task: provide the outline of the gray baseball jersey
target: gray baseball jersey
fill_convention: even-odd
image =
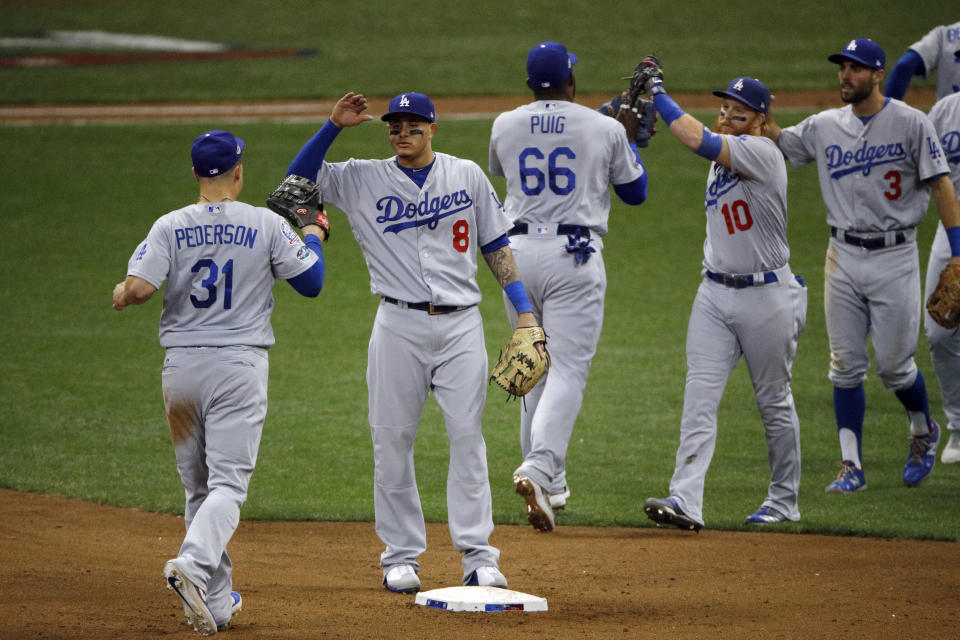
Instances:
[[[923,59],[927,77],[933,70],[937,70],[937,82],[936,95],[938,100],[952,93],[960,91],[960,59],[954,53],[960,49],[960,22],[949,25],[941,25],[934,28],[919,41],[909,47]]]
[[[326,201],[346,211],[353,232],[363,252],[370,275],[370,285],[372,293],[410,302],[430,302],[443,305],[469,305],[479,303],[481,295],[477,282],[477,248],[504,234],[510,226],[492,186],[477,163],[436,152],[436,160],[422,189],[401,171],[394,159],[350,160],[344,162],[323,164],[316,178]]]
[[[642,178],[645,172],[631,149],[623,125],[614,119],[570,101],[538,100],[497,116],[492,127],[489,154],[489,173],[506,176],[507,194],[504,207],[511,221],[527,224],[529,233],[511,236],[511,248],[535,314],[550,333],[551,370],[525,397],[521,407],[521,452],[525,460],[515,473],[528,476],[554,496],[568,495],[565,461],[569,442],[582,402],[584,388],[602,328],[606,279],[602,251],[610,209],[610,184],[626,184]],[[589,228],[590,258],[582,263],[564,248],[569,236],[557,233],[561,224]],[[507,315],[514,326],[518,316],[507,295],[503,296]]]
[[[289,279],[307,270],[319,257],[306,246],[285,220],[268,210],[239,202],[220,202],[205,204],[193,204],[160,217],[154,224],[145,240],[130,257],[127,274],[140,277],[159,289],[166,279],[160,326],[160,344],[165,347],[214,346],[242,345],[268,347],[275,343],[270,318],[274,299],[269,293],[276,279]]]
[[[588,227],[600,236],[606,234],[610,203],[610,184],[625,184],[640,178],[644,171],[630,147],[622,125],[614,119],[572,102],[540,100],[501,114],[494,121],[490,140],[489,169],[491,174],[507,177],[507,192],[504,207],[511,221],[561,223]]]
[[[771,140],[759,136],[724,136],[730,152],[730,169],[714,161],[709,168],[705,195],[706,233],[704,256],[705,278],[699,286],[690,316],[686,342],[687,371],[680,441],[669,491],[686,515],[701,523],[705,479],[716,444],[718,410],[729,376],[741,357],[746,361],[765,433],[771,475],[764,507],[772,508],[793,522],[799,519],[798,495],[801,475],[799,422],[789,381],[800,335],[805,325],[807,294],[805,286],[794,277],[788,264],[786,176],[784,157]],[[732,286],[730,277],[753,275],[752,286]]]
[[[789,249],[786,236],[786,190],[787,180],[785,164],[774,142],[761,136],[726,136],[731,155],[731,170],[717,163],[712,163],[708,175],[705,202],[707,216],[707,235],[704,246],[704,267],[711,271],[732,274],[746,274],[776,269],[786,264],[789,258]]]
[[[931,349],[931,357],[940,386],[943,410],[949,421],[948,428],[952,431],[960,431],[960,333],[947,329],[934,322],[928,313],[924,313],[924,327]],[[938,101],[931,110],[929,116],[937,129],[950,169],[950,176],[956,191],[960,194],[960,93],[953,93]],[[930,251],[926,274],[924,299],[928,298],[937,285],[940,273],[952,255],[942,221],[938,228]]]
[[[377,534],[386,546],[379,559],[385,575],[394,564],[409,564],[419,569],[418,557],[426,548],[426,533],[415,473],[413,447],[427,394],[432,391],[444,415],[450,447],[447,499],[449,527],[454,548],[463,554],[464,579],[480,566],[498,566],[499,551],[488,543],[493,530],[491,493],[481,421],[488,373],[482,320],[475,304],[482,298],[476,281],[478,248],[505,234],[510,225],[488,179],[474,162],[435,152],[435,160],[421,189],[398,167],[396,158],[324,163],[316,176],[326,201],[344,210],[365,258],[372,292],[394,300],[380,303],[369,342],[367,374],[369,417],[374,456],[374,503]],[[467,309],[436,315],[403,304],[424,302]]]
[[[779,146],[794,166],[800,166],[816,160],[822,194],[827,210],[827,224],[839,229],[857,231],[883,231],[915,227],[926,213],[930,192],[924,181],[948,172],[947,164],[934,127],[922,112],[898,100],[889,99],[886,105],[865,124],[854,114],[851,106],[820,112],[781,132]]]

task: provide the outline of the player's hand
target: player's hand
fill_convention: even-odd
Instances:
[[[536,327],[540,325],[535,315],[531,312],[525,312],[518,315],[518,319],[516,327],[517,329],[521,328]],[[541,343],[537,343],[535,346],[541,357],[546,357],[546,351],[545,344]]]
[[[332,111],[330,118],[333,124],[340,128],[360,125],[364,122],[372,120],[373,116],[363,113],[368,107],[366,98],[361,94],[347,92],[335,105]]]
[[[125,282],[120,282],[115,285],[112,296],[112,305],[113,309],[118,311],[123,309],[126,305],[124,304],[125,290]]]

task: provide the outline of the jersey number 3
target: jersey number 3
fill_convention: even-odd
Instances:
[[[889,180],[888,189],[883,192],[884,196],[889,200],[897,200],[902,193],[901,182],[901,175],[900,171],[892,170],[884,174],[884,179]]]

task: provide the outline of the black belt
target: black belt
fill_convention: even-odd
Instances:
[[[858,236],[844,230],[841,240],[846,243],[866,249],[877,249],[889,246],[896,246],[906,242],[906,235],[901,231],[896,232],[894,238],[894,242],[888,244],[884,235],[869,237]],[[831,236],[837,239],[839,230],[831,225]]]
[[[567,235],[574,234],[579,230],[581,238],[590,238],[590,228],[584,226],[569,224],[560,224],[556,226],[556,235]],[[509,236],[529,233],[529,225],[526,223],[518,223],[507,232]]]
[[[454,306],[456,305],[437,305],[427,302],[410,303],[398,300],[394,298],[386,296],[381,296],[385,302],[410,309],[425,311],[432,315],[440,315],[464,310],[476,305]]]
[[[753,274],[737,275],[716,273],[706,270],[705,275],[710,279],[726,286],[738,289],[754,286],[758,286],[779,281],[775,272],[771,271],[764,272],[762,281]]]

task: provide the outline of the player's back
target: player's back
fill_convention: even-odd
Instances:
[[[271,262],[271,245],[280,227],[290,245],[299,243],[299,236],[283,221],[270,211],[240,202],[215,203],[191,205],[163,216],[157,222],[151,236],[157,231],[166,243],[170,260],[160,331],[161,344],[165,346],[219,346],[239,344],[268,346],[274,342],[268,318],[274,304],[271,292],[275,278]]]
[[[513,221],[566,223],[591,227],[605,232],[610,203],[609,185],[627,183],[635,178],[614,161],[618,154],[631,153],[623,126],[614,119],[572,102],[540,100],[500,115],[494,122],[490,146],[490,172],[495,175],[505,175],[507,182],[507,196],[504,204],[507,214]]]

